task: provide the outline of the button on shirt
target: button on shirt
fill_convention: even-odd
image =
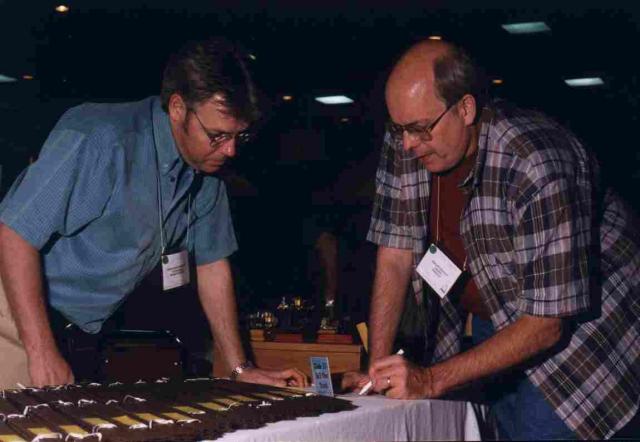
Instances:
[[[173,138],[167,113],[163,111],[156,96],[138,102],[115,104],[85,104],[71,109],[63,115],[47,139],[37,160],[18,177],[0,206],[0,221],[11,228],[42,253],[46,287],[50,304],[72,322],[88,332],[96,332],[139,282],[159,263],[161,251],[160,224],[162,218],[167,248],[188,249],[198,266],[227,257],[237,249],[225,185],[216,177],[197,174],[181,159]],[[191,223],[187,245],[188,195],[191,194]],[[158,206],[158,177],[161,186],[162,215]]]
[[[564,346],[531,364],[526,371],[531,382],[538,387],[563,421],[583,439],[605,439],[619,430],[637,413],[640,394],[640,241],[633,215],[613,192],[601,189],[597,164],[572,134],[542,114],[520,110],[502,102],[496,102],[483,111],[479,134],[478,156],[473,174],[464,183],[472,197],[463,212],[460,227],[471,271],[495,328],[499,330],[514,322],[524,314],[565,318],[571,334]],[[430,174],[415,158],[386,135],[376,181],[376,197],[368,239],[381,246],[412,249],[416,265],[427,248]],[[433,344],[432,363],[449,358],[460,351],[462,325],[459,313],[450,300],[427,295],[424,299],[428,317],[437,322],[425,328],[437,331],[426,338]],[[415,295],[422,300],[424,283],[415,271],[412,280]]]

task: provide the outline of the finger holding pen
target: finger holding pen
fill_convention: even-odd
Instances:
[[[371,368],[369,370],[369,382],[360,390],[359,395],[365,395],[374,387],[375,383],[374,377],[372,377]],[[395,355],[389,357],[383,358],[375,362],[383,361],[393,357],[401,357],[404,353],[404,349],[399,349]],[[382,390],[376,389],[375,391],[380,392]],[[388,379],[387,383],[390,384],[390,379]],[[390,385],[387,385],[387,389],[388,387]]]
[[[373,382],[373,388],[376,392],[385,394],[387,397],[397,399],[421,399],[427,397],[432,385],[431,372],[429,367],[421,367],[414,364],[400,355],[393,355],[379,360],[373,363],[369,370],[370,376]]]

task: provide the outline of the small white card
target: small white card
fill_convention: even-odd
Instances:
[[[418,265],[416,271],[431,287],[443,299],[448,293],[462,273],[462,270],[457,267],[435,244],[431,244],[428,251]]]
[[[328,357],[310,357],[310,361],[313,383],[315,392],[321,395],[329,396],[333,397],[334,395],[332,384],[329,364]]]
[[[190,282],[189,263],[188,253],[185,249],[176,253],[163,255],[161,259],[162,261],[162,270],[163,290],[165,291],[186,285]]]

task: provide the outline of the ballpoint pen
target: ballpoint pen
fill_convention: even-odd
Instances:
[[[371,380],[366,384],[365,384],[358,394],[360,395],[364,395],[368,393],[373,386],[373,382]],[[399,349],[396,353],[396,355],[403,355],[404,353],[403,349]]]

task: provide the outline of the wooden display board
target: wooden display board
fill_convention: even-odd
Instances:
[[[251,341],[254,362],[261,368],[280,369],[293,367],[297,368],[309,376],[311,375],[309,363],[309,356],[325,356],[329,358],[330,367],[333,374],[343,373],[347,371],[358,371],[361,367],[361,360],[363,353],[362,345],[349,344],[309,343],[287,342]],[[227,368],[216,350],[214,357],[214,376],[224,377],[229,375]]]

